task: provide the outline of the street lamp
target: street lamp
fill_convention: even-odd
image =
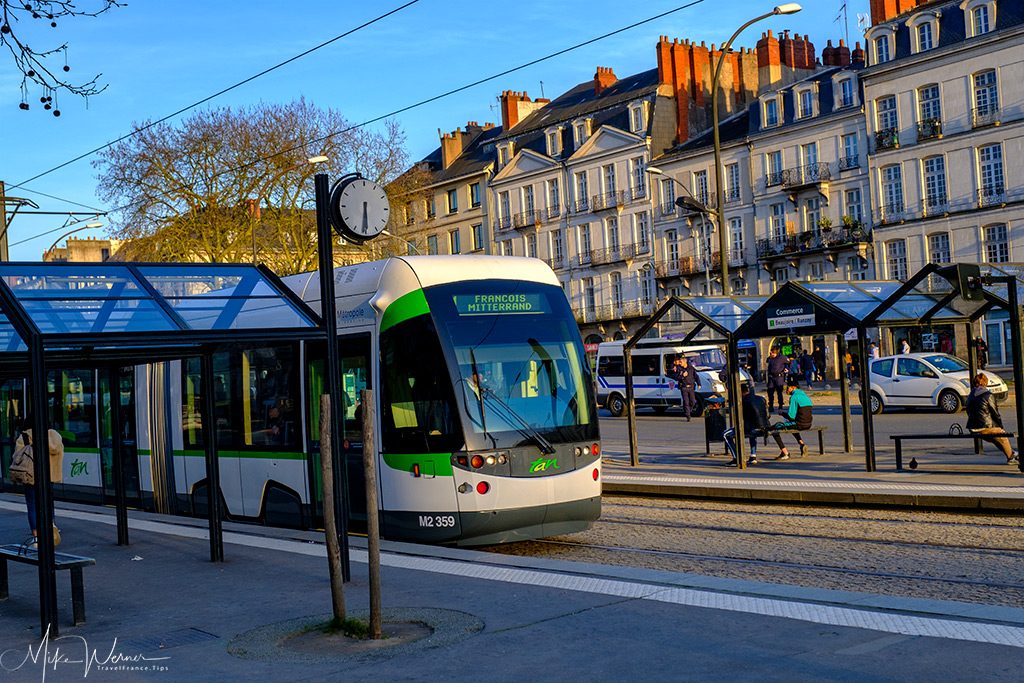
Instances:
[[[712,210],[694,197],[687,186],[674,177],[664,173],[662,169],[649,165],[645,170],[647,174],[661,176],[667,178],[683,189],[687,196],[676,197],[674,203],[677,207],[689,210],[690,212],[699,214],[701,218],[701,248],[705,269],[705,294],[710,297],[711,293],[710,265],[711,261],[709,254],[710,248],[706,217],[713,214]],[[722,231],[719,224],[719,231]]]
[[[382,230],[380,234],[399,240],[403,241],[406,245],[414,251],[416,255],[422,255],[422,254],[414,242],[403,237],[394,234],[387,230]]]
[[[722,66],[734,40],[747,28],[758,21],[777,15],[789,15],[801,11],[802,7],[797,3],[786,3],[776,7],[770,12],[751,19],[742,25],[729,39],[722,48],[716,64],[711,87],[715,177],[716,175],[717,224],[719,228],[719,243],[723,296],[730,295],[730,286],[728,268],[728,240],[724,226],[724,193],[721,163],[721,153],[718,106],[718,84]]]
[[[48,249],[44,251],[44,259],[46,254],[54,250],[59,242],[73,234],[88,229],[92,229],[102,227],[103,223],[100,221],[94,221],[84,225],[73,229],[59,236]]]

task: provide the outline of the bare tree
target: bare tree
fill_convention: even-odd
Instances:
[[[81,9],[69,0],[0,0],[3,15],[0,19],[0,45],[7,48],[22,76],[20,109],[29,110],[29,84],[33,83],[41,87],[40,103],[55,116],[60,116],[60,111],[54,98],[56,91],[63,90],[74,95],[86,97],[102,92],[107,87],[98,85],[99,73],[89,80],[76,84],[66,80],[71,69],[67,59],[68,43],[41,49],[31,47],[26,36],[48,25],[50,30],[57,30],[59,21],[74,18],[89,17],[93,18],[124,4],[114,0],[91,0],[92,8]],[[59,56],[63,56],[63,65],[59,65]],[[39,35],[32,35],[33,45]],[[54,67],[55,58],[58,62]]]
[[[112,236],[131,241],[122,257],[134,260],[246,262],[261,261],[280,274],[308,271],[317,266],[316,231],[312,176],[321,170],[335,177],[354,170],[385,186],[405,168],[404,134],[396,123],[390,121],[381,132],[352,127],[337,111],[319,109],[303,99],[287,104],[262,104],[235,110],[228,108],[198,112],[178,125],[162,123],[149,127],[136,123],[136,133],[103,151],[94,165],[99,171],[99,193],[105,201],[123,207],[114,218]],[[326,156],[330,162],[314,166],[306,161],[313,156]]]

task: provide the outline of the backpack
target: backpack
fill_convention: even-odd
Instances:
[[[14,452],[8,472],[10,480],[15,484],[34,485],[34,457],[32,447],[27,438],[23,435],[23,445]]]

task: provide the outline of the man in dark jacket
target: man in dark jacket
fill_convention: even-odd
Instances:
[[[820,382],[826,382],[826,352],[824,346],[820,344],[815,347],[812,356],[815,368],[816,379]]]
[[[966,404],[967,420],[967,428],[972,434],[985,435],[1004,433],[1004,428],[995,398],[987,388],[988,378],[984,372],[977,374],[972,380],[973,387]],[[1019,464],[1019,454],[1013,450],[1007,437],[988,436],[981,436],[982,439],[997,446],[1007,459],[1007,464]]]
[[[751,385],[747,382],[743,382],[741,386],[744,434],[748,439],[749,449],[748,465],[757,465],[757,438],[765,434],[769,424],[767,407],[765,400],[754,393]],[[733,458],[728,466],[735,466],[738,462],[734,441],[735,429],[728,429],[724,431],[725,443]]]
[[[681,396],[681,405],[687,420],[691,421],[691,416],[697,404],[697,400],[695,391],[699,384],[699,379],[696,368],[690,364],[687,356],[682,356],[674,362],[673,370],[670,375],[677,383]]]
[[[773,398],[777,396],[778,408],[782,409],[784,405],[782,394],[784,388],[789,367],[788,360],[781,354],[777,346],[770,349],[769,356],[766,362],[766,381],[768,396],[768,412],[774,411]]]

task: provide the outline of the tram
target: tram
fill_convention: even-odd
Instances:
[[[342,388],[341,445],[348,480],[350,513],[356,527],[366,514],[362,472],[361,391],[374,388],[380,528],[387,539],[477,546],[586,530],[600,514],[600,442],[592,376],[568,301],[549,267],[537,259],[465,255],[400,257],[335,269]],[[294,342],[269,346],[238,346],[219,350],[214,357],[215,429],[221,472],[219,496],[229,518],[305,528],[317,524],[322,508],[319,456],[319,396],[326,392],[323,344]],[[133,504],[160,512],[205,515],[209,492],[204,460],[205,432],[200,415],[203,389],[198,359],[125,368],[120,376],[121,446],[137,453],[129,461],[128,490]],[[102,373],[57,368],[50,373],[51,422],[65,437],[65,482],[54,486],[58,498],[97,501],[112,497],[110,407],[97,405],[96,396],[107,396]],[[0,383],[0,434],[15,435],[11,408],[24,390],[23,382]],[[320,307],[317,272],[287,277],[283,281],[317,311]],[[5,474],[10,448],[2,448]]]

